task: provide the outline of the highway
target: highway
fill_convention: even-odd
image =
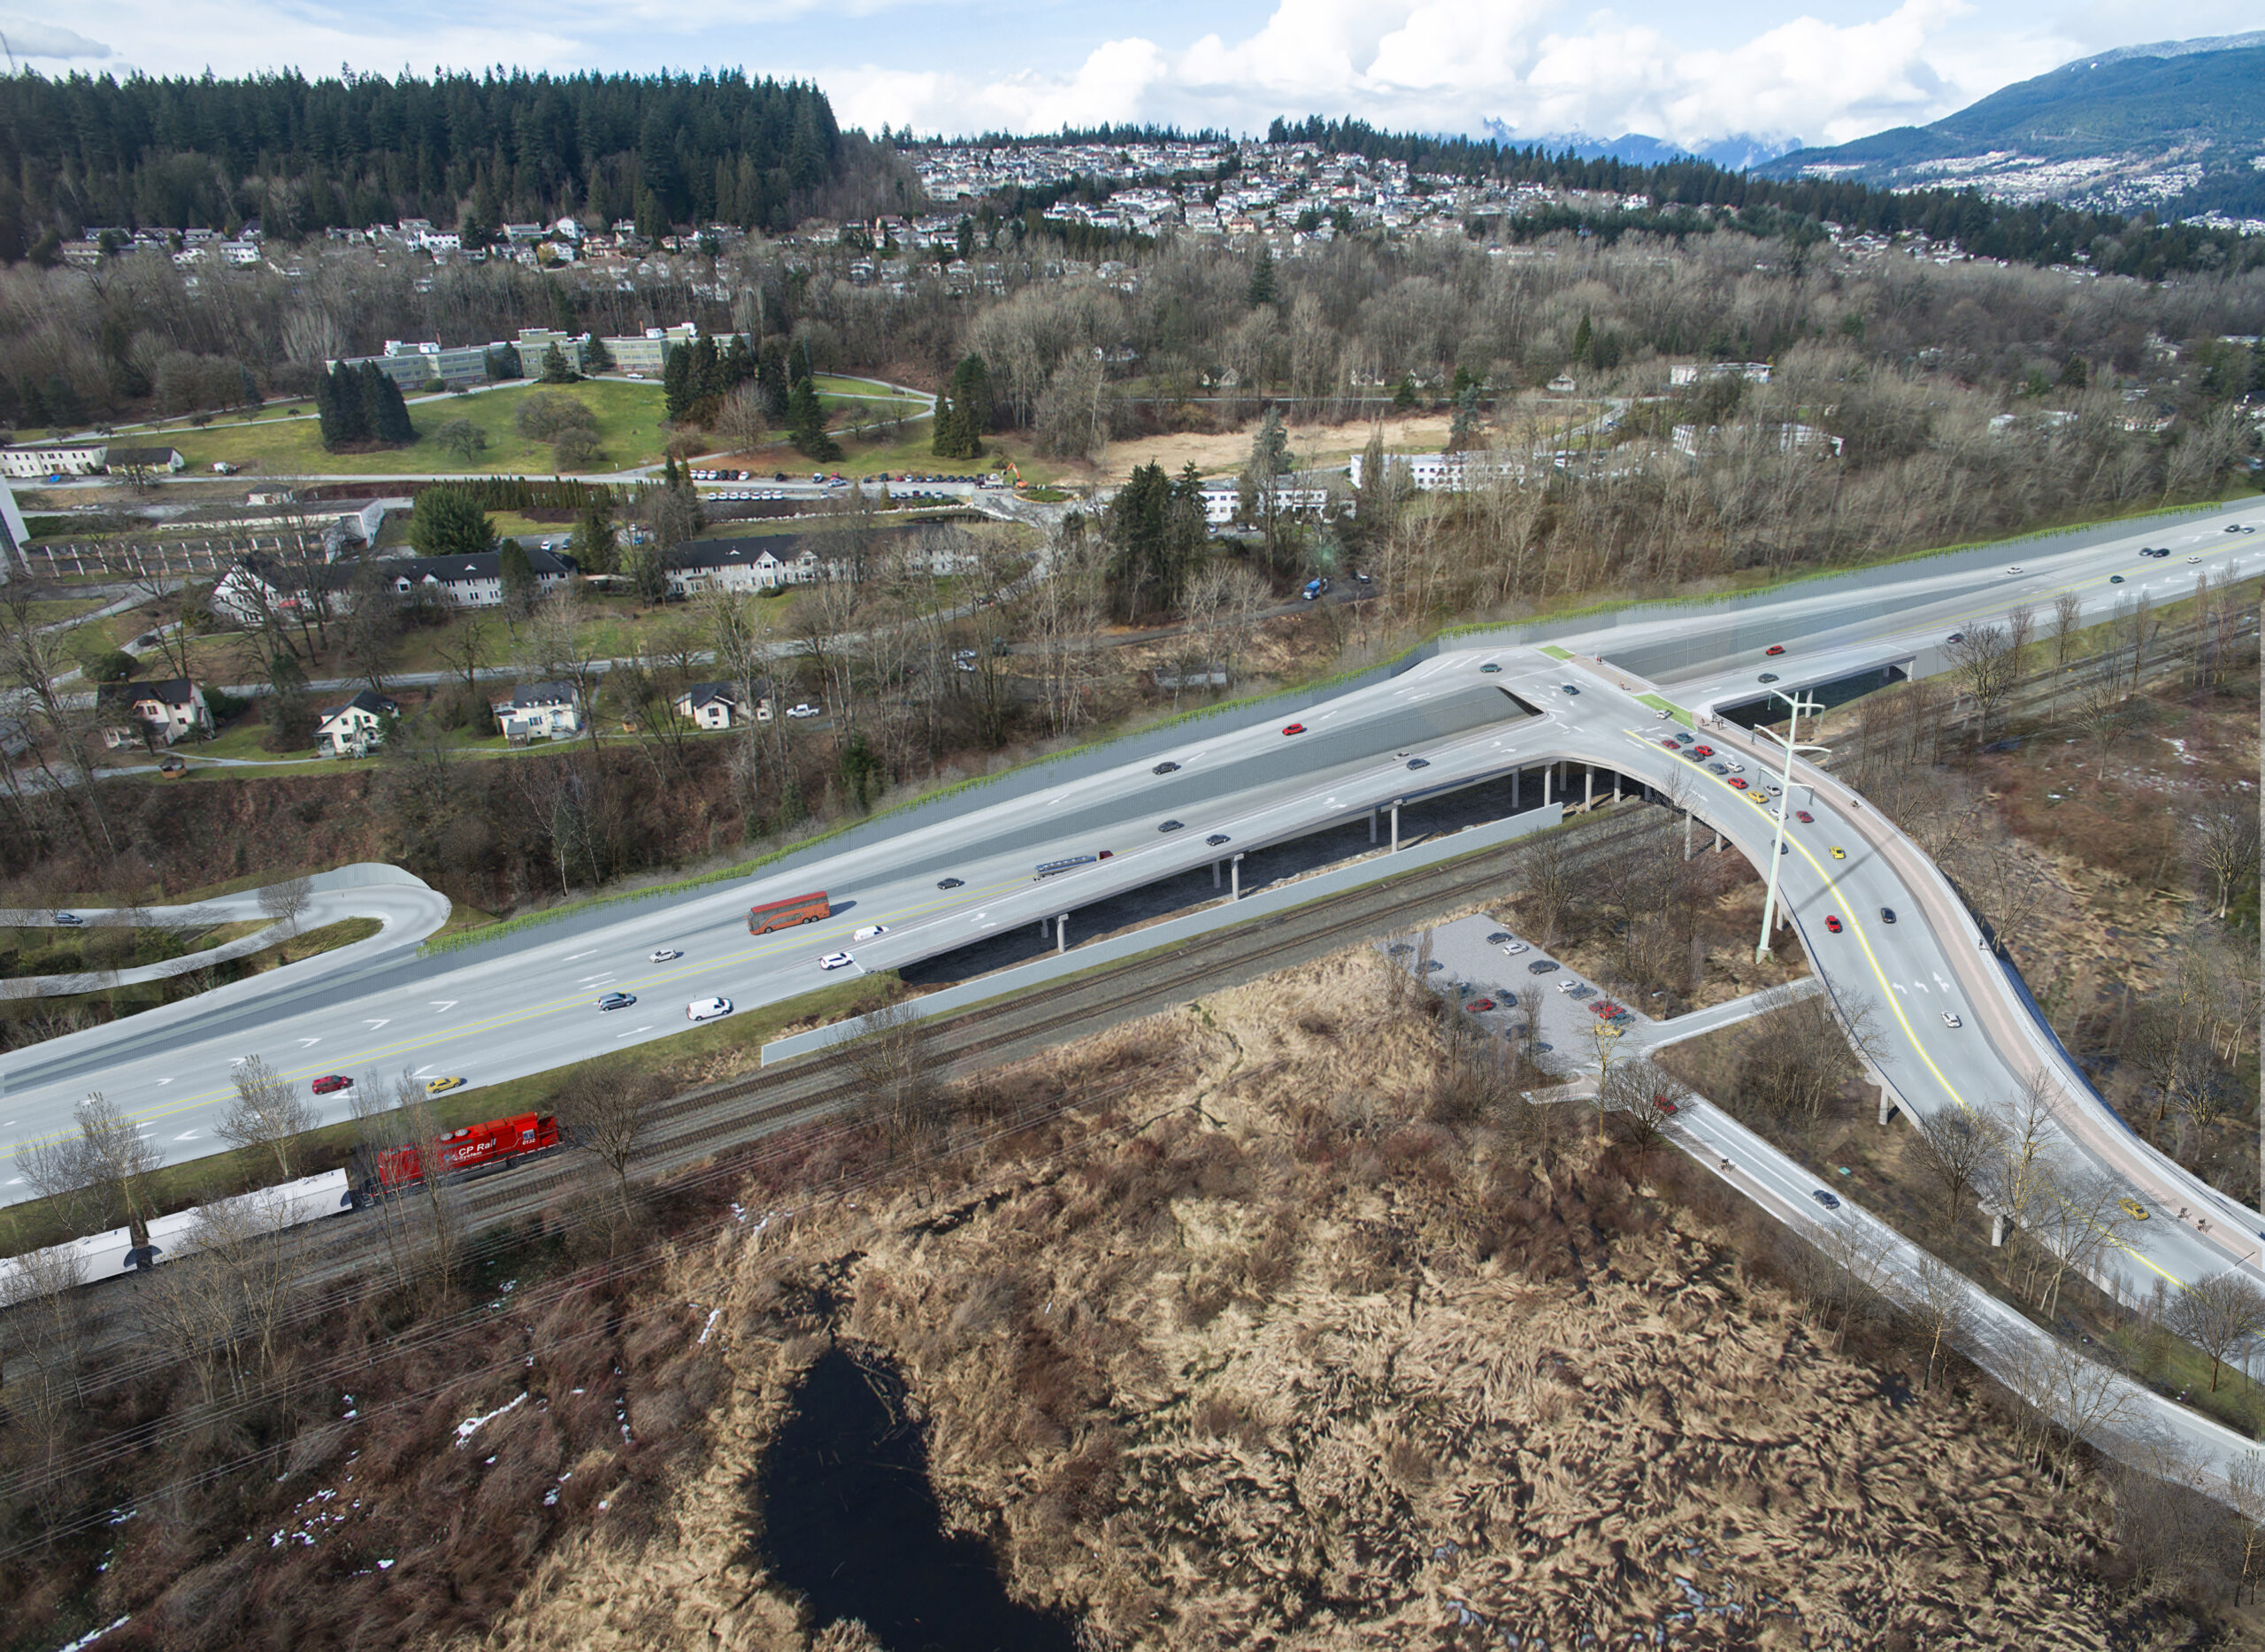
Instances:
[[[256,1052],[302,1082],[327,1072],[462,1076],[472,1088],[683,1031],[688,1000],[721,994],[741,1009],[795,996],[857,970],[904,966],[1066,912],[1074,945],[1079,909],[1121,892],[1217,863],[1231,883],[1234,855],[1438,791],[1487,784],[1507,811],[1516,770],[1521,803],[1537,804],[1545,765],[1597,763],[1656,787],[1679,777],[1698,811],[1761,864],[1775,823],[1740,794],[1658,744],[1670,728],[1614,668],[1649,669],[1673,703],[1720,706],[1760,665],[1762,635],[1789,650],[1771,665],[1791,684],[1822,680],[1858,654],[1918,649],[1927,636],[2068,587],[2100,608],[2114,601],[2108,574],[2191,580],[2265,552],[2217,516],[2174,530],[2192,542],[2167,564],[2139,562],[2133,544],[2103,543],[2040,557],[2020,576],[1934,559],[1876,575],[1863,590],[1830,580],[1739,605],[1722,625],[1693,608],[1676,620],[1567,633],[1557,645],[1607,662],[1559,661],[1534,647],[1455,648],[1390,677],[1252,726],[1195,724],[1184,747],[993,803],[973,788],[961,811],[756,881],[627,906],[435,959],[387,949],[312,972],[296,965],[231,990],[0,1057],[0,1145],[42,1138],[67,1127],[71,1106],[93,1087],[132,1110],[173,1162],[217,1149],[210,1127],[234,1061]],[[1973,1007],[1971,929],[1930,926],[1904,867],[1855,831],[1821,788],[1816,826],[1795,829],[1785,890],[1789,910],[1835,989],[1874,998],[1892,1035],[1887,1075],[1908,1106],[1920,1113],[2015,1082],[2038,1058],[2010,1018],[1945,1028],[1939,1012]],[[2232,1259],[2208,1236],[2165,1219],[2146,1224],[2134,1264],[2183,1282]],[[826,922],[757,938],[747,933],[748,905],[824,888],[835,907]],[[2123,1165],[2146,1197],[2165,1198],[2168,1183],[2146,1184],[2131,1151],[2104,1141],[2091,1149]],[[1040,862],[1106,852],[1108,857],[1040,881]],[[822,972],[819,957],[841,949],[856,956],[849,971]],[[634,994],[629,1009],[598,1011],[606,992]],[[1882,904],[1910,914],[1897,926],[1878,922]],[[1821,932],[1828,911],[1848,926],[1839,937]],[[0,1198],[24,1197],[21,1183],[1,1177]]]

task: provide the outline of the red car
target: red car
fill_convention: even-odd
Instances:
[[[1294,722],[1285,726],[1281,731],[1284,735],[1295,735],[1303,734],[1306,730],[1303,724]]]
[[[1469,1012],[1478,1013],[1491,1011],[1496,1007],[1494,1002],[1490,998],[1482,997],[1469,1002],[1463,1006]]]
[[[1666,1115],[1674,1115],[1678,1111],[1678,1103],[1663,1096],[1655,1096],[1654,1104],[1658,1110]]]
[[[1825,920],[1826,926],[1829,932],[1834,934],[1842,933],[1843,926],[1839,917],[1835,916],[1828,916]]]
[[[332,1074],[319,1077],[312,1081],[311,1089],[315,1095],[326,1095],[345,1090],[352,1087],[353,1080],[342,1075]]]
[[[1784,645],[1772,645],[1765,649],[1765,656],[1770,657],[1782,656],[1785,651]]]
[[[1677,741],[1670,740],[1662,740],[1658,743],[1663,748],[1672,752],[1679,752],[1680,748]]]
[[[1802,824],[1813,824],[1813,816],[1806,811],[1796,811],[1794,818]]]
[[[1714,749],[1703,744],[1692,747],[1692,755],[1701,758],[1711,757],[1714,754]]]
[[[1732,788],[1743,791],[1747,789],[1747,782],[1739,778],[1732,777],[1727,782]]]

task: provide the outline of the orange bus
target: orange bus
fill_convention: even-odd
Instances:
[[[822,891],[750,908],[749,927],[750,934],[759,935],[787,927],[824,920],[833,914],[826,893]]]

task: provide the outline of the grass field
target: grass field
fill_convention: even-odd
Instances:
[[[658,463],[666,441],[660,426],[664,395],[658,385],[587,380],[572,387],[511,386],[463,396],[412,403],[409,411],[420,439],[407,447],[360,454],[325,453],[313,417],[234,427],[225,424],[172,433],[173,441],[193,469],[204,470],[215,460],[239,464],[246,475],[326,473],[384,474],[408,473],[550,475],[555,470],[552,447],[522,438],[513,429],[514,413],[527,394],[535,389],[556,389],[585,402],[596,418],[606,470]],[[471,422],[488,438],[488,448],[467,463],[441,449],[432,437],[441,426],[460,419]]]

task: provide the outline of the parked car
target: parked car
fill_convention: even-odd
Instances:
[[[732,1012],[733,1005],[729,999],[722,996],[714,996],[693,1001],[687,1004],[687,1013],[688,1020],[695,1023],[727,1015]]]
[[[465,1086],[466,1081],[462,1076],[447,1076],[432,1079],[425,1086],[427,1096],[437,1096]]]
[[[330,1074],[319,1077],[313,1080],[311,1087],[313,1094],[319,1095],[340,1092],[351,1088],[353,1082],[351,1077],[337,1074]]]
[[[1559,966],[1555,961],[1544,958],[1531,961],[1527,965],[1530,974],[1539,975],[1554,973],[1558,970]]]
[[[1702,759],[1710,758],[1715,755],[1714,749],[1708,745],[1702,743],[1692,746],[1690,754]]]
[[[1489,934],[1486,938],[1487,944],[1500,946],[1513,941],[1514,937],[1507,932],[1498,931]]]
[[[1735,790],[1744,791],[1747,789],[1747,782],[1741,778],[1732,777],[1728,780],[1727,784]]]
[[[806,703],[801,703],[788,709],[787,715],[790,718],[798,719],[814,718],[822,714],[820,709]]]
[[[1526,944],[1514,940],[1501,943],[1501,950],[1508,956],[1516,956],[1527,950]]]
[[[1480,997],[1470,1001],[1464,1007],[1470,1011],[1475,1013],[1483,1013],[1491,1011],[1496,1007],[1493,999],[1487,997]]]
[[[624,992],[616,991],[605,994],[597,1002],[597,1008],[603,1012],[633,1006],[637,1001],[635,995]]]

